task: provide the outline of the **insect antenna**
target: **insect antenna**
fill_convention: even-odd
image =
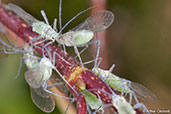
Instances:
[[[48,19],[45,12],[43,11],[45,10],[41,10],[41,13],[47,25],[48,24],[49,25]]]
[[[62,12],[62,0],[60,0],[59,7],[59,30],[63,29],[62,28],[62,18],[61,20]]]
[[[18,50],[16,46],[12,45],[12,44],[6,36],[6,39],[9,44],[7,44],[1,40],[0,39],[0,43],[4,46],[8,48],[9,49],[7,49],[3,47],[3,50],[5,54],[13,54],[22,53],[23,55],[24,51],[20,48],[24,48],[24,46],[22,47],[17,47],[19,48]],[[19,76],[21,72],[21,69],[23,65],[23,59],[21,55],[20,62],[17,74],[16,75],[13,80],[17,79]],[[7,50],[11,50],[13,52],[8,52]]]
[[[87,9],[80,12],[75,16],[71,19],[60,29],[59,34],[62,34],[62,32],[66,27],[66,26],[72,22],[72,21],[85,12],[95,7],[91,7]]]
[[[57,32],[58,32],[57,27],[57,19],[55,17],[53,24],[53,29]]]

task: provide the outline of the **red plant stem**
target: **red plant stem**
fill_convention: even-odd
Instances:
[[[93,91],[92,93],[96,94],[97,92],[98,94],[102,99],[104,103],[105,102],[107,104],[112,104],[112,98],[107,94],[106,93],[112,94],[112,93],[108,86],[103,82],[94,74],[89,70],[87,70],[83,72],[82,73],[80,77],[85,81],[87,89],[94,89],[98,91]],[[115,111],[117,111],[116,108],[112,107]],[[102,90],[103,91],[100,91],[98,90]],[[106,92],[101,92],[104,91]]]
[[[77,112],[77,114],[87,114],[87,110],[85,101],[84,97],[81,93],[80,91],[75,84],[73,80],[72,80],[68,83],[71,85],[77,93],[77,95],[73,90],[73,89],[71,89],[68,85],[68,87],[70,91],[74,97],[75,99],[76,97],[77,105],[77,109],[78,107]]]
[[[31,39],[36,38],[39,36],[38,34],[32,31],[32,27],[30,26],[24,21],[19,17],[17,16],[12,12],[5,8],[3,4],[0,4],[0,22],[10,30],[25,41],[25,42],[29,43]],[[78,62],[71,56],[62,50],[55,44],[54,43],[47,46],[48,50],[49,48],[51,49],[50,54],[52,55],[55,53],[57,53],[57,55],[55,55],[55,63],[56,67],[61,74],[65,76],[66,79],[70,78],[70,76],[79,65],[80,67],[80,63]],[[87,70],[82,72],[81,73],[79,78],[78,76],[78,80],[80,78],[83,80],[86,85],[87,89],[98,89],[103,90],[109,93],[111,93],[107,85],[89,70]],[[86,103],[84,98],[81,94],[80,91],[73,80],[70,80],[69,82],[73,88],[77,91],[77,95],[71,88],[69,88],[71,93],[72,93],[75,98],[76,99],[78,108],[77,111],[78,114],[86,114],[87,112],[86,107]],[[112,99],[105,93],[102,92],[100,93],[97,91],[100,96],[105,103],[112,103]],[[39,47],[34,47],[37,52],[42,55],[42,46],[41,44],[37,46]],[[47,56],[47,58],[49,53],[45,50],[44,54]]]

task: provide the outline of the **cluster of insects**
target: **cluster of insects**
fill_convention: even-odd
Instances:
[[[23,47],[17,47],[1,40],[0,39],[0,43],[2,46],[1,51],[3,51],[6,55],[11,54],[22,53],[21,63],[23,59],[28,69],[25,73],[25,79],[30,87],[31,97],[35,105],[45,112],[53,112],[55,105],[55,101],[52,95],[57,96],[62,98],[71,100],[72,103],[75,99],[71,97],[67,97],[59,95],[49,90],[49,88],[54,87],[60,86],[65,87],[65,90],[67,90],[66,85],[72,89],[75,93],[77,93],[55,66],[55,56],[59,56],[59,58],[64,59],[56,53],[50,54],[52,50],[47,46],[55,42],[63,46],[63,50],[66,51],[65,46],[69,47],[73,47],[76,55],[79,59],[82,68],[84,73],[84,63],[81,58],[80,54],[84,52],[90,45],[97,43],[97,47],[96,56],[94,60],[87,63],[94,62],[94,67],[90,70],[98,77],[107,85],[111,92],[111,94],[103,90],[83,89],[82,88],[81,92],[84,97],[86,101],[88,113],[91,114],[91,113],[95,114],[99,112],[105,113],[105,108],[112,106],[114,106],[117,111],[113,110],[112,109],[113,113],[126,114],[129,112],[129,114],[136,114],[136,108],[142,108],[143,110],[147,110],[144,104],[140,103],[137,98],[148,100],[152,100],[156,99],[154,94],[152,93],[146,88],[140,84],[121,78],[113,74],[112,72],[114,65],[108,70],[105,70],[98,67],[100,63],[98,63],[99,57],[100,44],[100,40],[96,40],[90,41],[93,39],[95,32],[101,31],[106,29],[112,24],[114,20],[114,16],[112,12],[106,10],[102,10],[97,12],[93,14],[80,24],[66,33],[62,34],[63,29],[73,20],[77,17],[91,8],[90,8],[79,13],[75,16],[62,27],[61,20],[61,8],[59,11],[59,22],[60,28],[59,33],[56,26],[57,24],[57,19],[54,18],[53,27],[49,24],[48,20],[44,11],[42,9],[41,13],[44,18],[45,22],[38,20],[26,12],[18,6],[14,4],[8,4],[7,7],[13,12],[25,21],[32,27],[32,31],[36,32],[40,36],[30,40],[30,42],[23,45]],[[112,104],[105,104],[99,94],[101,92],[105,92],[110,96],[112,100]],[[43,57],[39,57],[33,48],[41,44],[42,53],[43,51],[49,52],[48,56],[43,53]],[[52,74],[53,70],[57,72],[62,80],[57,82],[58,78],[52,78]],[[1,34],[7,34],[0,25]],[[47,81],[52,80],[56,82],[50,85]],[[85,47],[79,52],[78,47]],[[98,91],[99,93],[94,94],[93,91]],[[133,106],[133,100],[137,103]],[[116,93],[115,91],[119,92],[120,94]],[[70,64],[67,60],[66,63]],[[48,41],[48,43],[44,42]],[[17,78],[19,74],[18,72]],[[126,97],[130,97],[127,99]]]

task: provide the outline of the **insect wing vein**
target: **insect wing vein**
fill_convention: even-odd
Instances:
[[[34,88],[38,88],[42,85],[44,80],[43,79],[43,73],[41,67],[35,67],[37,68],[33,68],[25,72],[25,80],[26,80],[30,87]]]
[[[50,97],[50,94],[45,91],[44,91],[42,87],[38,88],[31,88],[35,91],[33,92],[37,92],[35,93],[41,96],[41,97],[46,98]]]
[[[47,92],[45,96],[48,95],[47,97],[44,97],[36,92],[39,90],[34,90],[36,89],[30,87],[31,92],[31,96],[32,100],[37,107],[38,107],[45,112],[49,113],[53,111],[55,107],[55,100],[54,99],[49,93],[49,96]],[[44,91],[41,93],[43,94],[46,92]],[[38,89],[42,89],[42,90],[39,91],[42,91],[44,89],[40,88]]]
[[[28,13],[18,6],[14,4],[10,3],[8,5],[11,11],[13,11],[15,13],[21,18],[31,25],[33,24],[31,23],[38,22],[38,20]]]
[[[103,10],[99,11],[93,14],[89,17],[83,22],[71,30],[73,31],[86,30],[90,30],[94,32],[96,32],[107,29],[113,22],[114,20],[114,16],[112,12],[106,10]]]
[[[135,93],[137,96],[138,97],[144,100],[148,100],[153,101],[157,100],[156,96],[149,90],[142,85],[138,83],[134,82],[131,82],[131,88]]]

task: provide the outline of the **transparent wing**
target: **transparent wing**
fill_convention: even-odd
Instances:
[[[65,83],[57,73],[53,71],[53,73],[50,79],[48,79],[52,82],[50,83],[52,84],[48,85],[48,88],[55,87],[61,92],[65,94],[67,94],[69,92],[67,88]]]
[[[56,88],[61,92],[65,94],[67,94],[69,92],[67,88],[65,83],[61,81],[62,82],[60,82],[56,80],[51,80],[52,84],[47,86],[49,87],[47,88],[55,87]]]
[[[38,20],[28,13],[18,6],[14,4],[10,3],[8,5],[11,11],[12,11],[18,15],[18,16],[24,20],[29,24],[32,25],[33,22],[38,22]]]
[[[30,87],[35,88],[40,88],[44,81],[43,78],[43,73],[41,67],[37,66],[39,67],[33,68],[25,72],[25,79],[27,83],[28,83]]]
[[[96,32],[101,31],[106,29],[113,23],[114,19],[114,14],[112,12],[105,10],[100,10],[102,11],[97,11],[97,12],[93,14],[89,17],[83,22],[74,28],[73,27],[72,31],[85,30],[92,30],[90,31]]]
[[[153,101],[157,100],[157,97],[149,90],[142,85],[138,83],[134,82],[132,82],[131,85],[131,89],[134,91],[138,98],[145,100],[148,100]]]
[[[42,86],[39,88],[32,88],[34,91],[35,92],[39,95],[44,98],[48,98],[50,95],[50,94],[43,90]],[[31,87],[30,86],[30,88],[31,88]]]
[[[36,106],[42,110],[43,111],[47,113],[49,113],[53,111],[55,107],[55,101],[53,97],[48,93],[45,92],[42,88],[36,89],[30,87],[31,92],[31,96],[32,100]],[[44,95],[42,95],[38,94],[37,91],[38,91]],[[44,97],[45,96],[47,97]]]

